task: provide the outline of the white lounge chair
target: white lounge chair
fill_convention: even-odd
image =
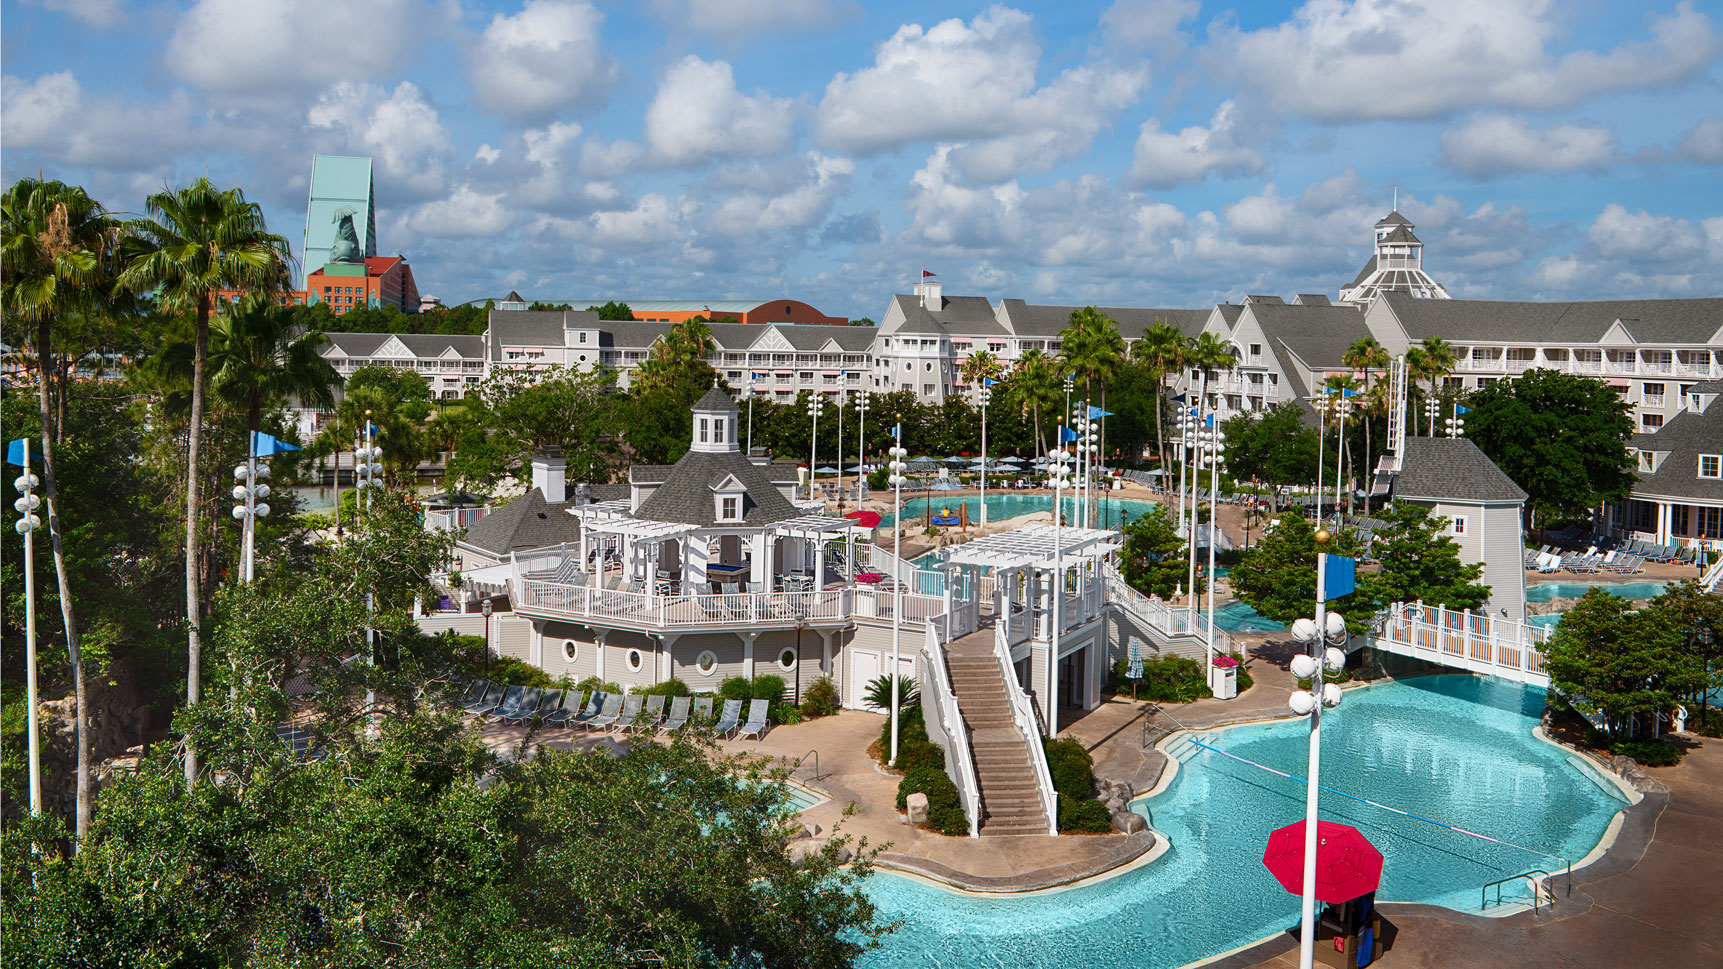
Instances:
[[[747,722],[739,728],[736,734],[737,738],[752,736],[756,739],[762,739],[768,727],[767,720],[769,705],[769,701],[761,699],[756,699],[751,701],[749,714]]]

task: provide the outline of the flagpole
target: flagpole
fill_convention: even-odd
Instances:
[[[28,735],[29,809],[32,818],[42,814],[42,793],[40,767],[38,694],[36,653],[37,637],[35,618],[34,545],[33,533],[41,519],[34,513],[41,501],[34,493],[35,485],[31,471],[29,438],[22,438],[12,444],[17,452],[15,463],[22,467],[22,473],[15,483],[22,496],[13,505],[23,516],[15,525],[15,529],[22,535],[24,547],[27,724]]]
[[[837,406],[838,418],[837,449],[838,453],[836,463],[838,474],[837,490],[839,511],[841,515],[844,496],[844,471],[842,464],[843,413],[847,399],[843,385],[848,372],[840,370],[839,396]]]

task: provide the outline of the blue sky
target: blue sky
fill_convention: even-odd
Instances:
[[[1723,29],[1718,4],[1679,0],[1339,0],[1221,5],[1189,0],[997,5],[826,0],[530,0],[523,2],[3,0],[0,172],[9,181],[35,172],[85,185],[112,208],[137,212],[148,192],[201,175],[246,189],[298,251],[312,153],[368,154],[376,159],[380,251],[407,254],[423,290],[455,302],[517,289],[527,297],[802,298],[832,314],[874,317],[924,269],[938,273],[949,292],[1077,304],[1201,306],[1254,293],[1336,292],[1367,258],[1371,224],[1398,198],[1426,244],[1426,266],[1455,296],[1509,299],[1716,295],[1723,289]]]

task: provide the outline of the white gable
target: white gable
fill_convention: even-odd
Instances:
[[[746,492],[746,486],[733,474],[728,474],[719,482],[711,487],[712,492],[721,493]]]
[[[1633,344],[1638,342],[1628,330],[1622,320],[1618,319],[1611,326],[1598,342],[1604,344]]]
[[[462,355],[452,346],[444,350],[439,356],[442,359],[448,359],[457,360],[462,359]]]
[[[772,326],[763,326],[763,331],[750,347],[750,350],[794,352],[795,348],[777,328]]]
[[[416,354],[411,351],[396,336],[392,336],[387,340],[371,355],[376,356],[415,358]]]

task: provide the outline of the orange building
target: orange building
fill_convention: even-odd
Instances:
[[[729,316],[736,322],[747,324],[785,323],[844,326],[848,321],[845,317],[828,316],[805,302],[789,299],[765,301],[753,300],[617,300],[626,304],[637,321],[679,323],[698,315],[715,322]],[[611,300],[556,300],[545,301],[554,304],[567,303],[575,309],[584,309],[590,306],[601,306]],[[506,308],[500,303],[498,309]]]
[[[411,269],[404,256],[368,257],[363,264],[331,263],[307,275],[306,304],[327,303],[335,314],[340,315],[355,307],[391,305],[405,313],[418,313],[420,298]]]

